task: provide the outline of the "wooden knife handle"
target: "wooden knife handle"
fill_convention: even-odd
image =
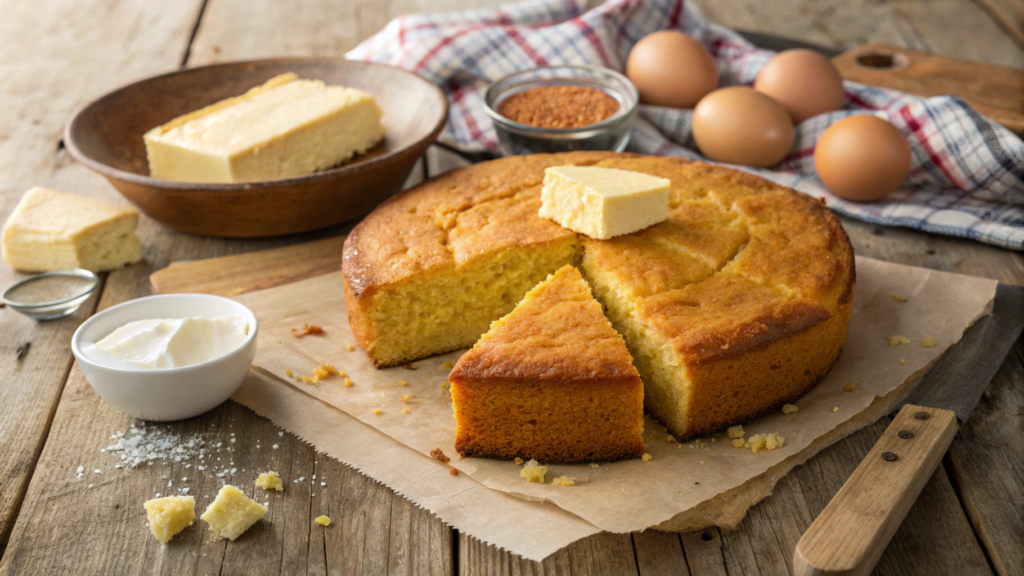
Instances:
[[[796,546],[793,562],[794,573],[798,576],[827,575],[866,575],[870,573],[892,537],[950,445],[959,425],[953,411],[907,404],[903,407],[864,460],[804,534]]]

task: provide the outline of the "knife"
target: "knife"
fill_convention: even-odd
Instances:
[[[947,450],[960,426],[967,420],[1024,327],[1024,287],[999,284],[991,314],[977,321],[957,344],[944,354],[904,401],[893,421],[849,479],[803,535],[794,552],[793,569],[796,576],[841,575],[867,575],[872,571],[882,553]]]

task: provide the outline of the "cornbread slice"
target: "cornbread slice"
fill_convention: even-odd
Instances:
[[[567,265],[529,291],[513,312],[495,322],[471,350],[462,356],[449,376],[456,423],[456,449],[464,456],[573,462],[639,457],[643,452],[643,386],[620,335],[612,328],[579,271]]]
[[[200,518],[209,524],[209,530],[219,537],[233,540],[237,538],[265,515],[268,508],[252,500],[237,488],[230,485],[226,485],[220,489],[216,498],[207,508]]]
[[[177,496],[152,499],[145,502],[143,507],[146,509],[149,527],[154,537],[164,545],[185,528],[192,525],[195,517],[195,502],[193,496]]]
[[[112,270],[141,259],[141,245],[134,232],[140,214],[133,208],[41,187],[34,187],[26,192],[4,225],[2,237],[2,260],[14,269],[31,272],[49,271],[73,268],[84,268],[94,272]]]
[[[557,166],[546,169],[541,197],[542,203],[539,215],[586,236],[597,239],[606,239],[638,231],[665,220],[668,203],[669,180],[633,171],[589,166]]]
[[[307,174],[334,166],[370,149],[383,138],[385,130],[380,120],[383,113],[370,94],[357,89],[328,85],[318,80],[299,80],[296,74],[289,73],[278,76],[238,97],[230,98],[183,116],[151,130],[144,135],[151,176],[174,181],[224,183],[271,180]]]

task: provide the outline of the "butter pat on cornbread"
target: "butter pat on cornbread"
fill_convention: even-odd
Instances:
[[[195,502],[192,496],[177,496],[152,499],[144,503],[147,514],[150,530],[160,543],[165,544],[185,528],[192,525],[195,517]]]
[[[606,239],[635,232],[666,220],[670,180],[632,171],[588,166],[557,166],[545,169],[544,185],[541,194],[542,205],[539,212],[540,216],[554,221],[567,228],[595,239]]]
[[[234,540],[264,516],[268,508],[250,499],[236,487],[227,484],[219,492],[215,500],[210,504],[200,518],[209,524],[210,531],[219,537]]]
[[[328,85],[318,80],[300,80],[294,73],[278,76],[240,96],[221,101],[152,129],[144,135],[151,177],[186,182],[229,183],[271,180],[303,175],[334,166],[370,149],[383,138],[385,130],[380,120],[383,113],[370,94],[357,89]]]
[[[140,243],[134,232],[140,214],[133,208],[41,187],[35,187],[26,192],[4,225],[2,237],[2,260],[12,268],[24,271],[37,272],[76,268],[84,268],[94,272],[112,270],[141,259]]]

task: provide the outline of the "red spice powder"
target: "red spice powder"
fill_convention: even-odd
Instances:
[[[537,127],[562,129],[583,127],[606,119],[616,113],[620,107],[619,102],[601,90],[580,86],[545,86],[533,88],[511,95],[500,104],[498,111],[501,115],[513,121]]]

